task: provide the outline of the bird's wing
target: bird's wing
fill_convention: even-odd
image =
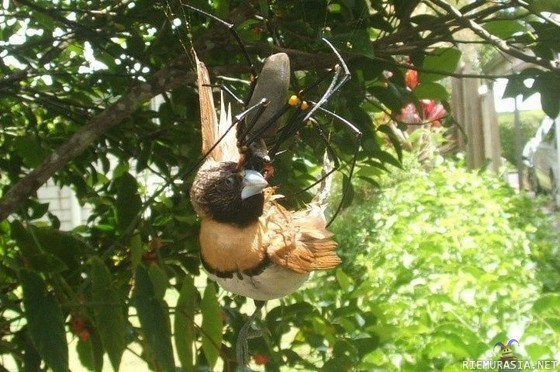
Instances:
[[[336,267],[342,261],[335,252],[337,244],[332,238],[333,234],[326,229],[326,222],[323,212],[323,207],[317,204],[310,204],[306,210],[294,212],[288,211],[274,200],[274,195],[267,195],[267,200],[263,217],[268,237],[267,254],[274,263],[287,269],[300,273],[304,273],[316,270],[324,270]]]
[[[230,105],[226,110],[222,92],[220,116],[220,121],[218,121],[215,109],[211,83],[208,71],[204,63],[199,60],[194,50],[191,51],[195,59],[197,71],[197,83],[199,95],[202,141],[202,153],[207,155],[208,159],[218,162],[225,161],[229,161],[238,162],[240,156],[237,146],[235,130],[232,126],[231,110]]]

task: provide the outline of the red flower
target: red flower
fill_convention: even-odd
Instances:
[[[420,102],[422,106],[422,112],[419,113],[415,105],[412,103],[405,104],[401,109],[401,113],[396,116],[396,120],[403,123],[412,124],[430,123],[433,127],[441,127],[441,121],[447,113],[446,110],[442,104],[433,100],[421,100]]]
[[[269,363],[270,362],[267,356],[266,356],[262,354],[257,354],[253,357],[255,362],[258,365],[265,365]]]
[[[415,89],[418,84],[418,71],[410,69],[406,71],[405,76],[405,83],[408,88],[412,90]]]
[[[440,127],[441,125],[441,119],[447,114],[446,110],[442,104],[437,102],[433,100],[422,100],[421,102],[423,107],[424,115],[424,120],[431,123],[433,126]]]
[[[91,335],[86,322],[83,318],[79,317],[72,319],[72,327],[77,336],[83,341],[87,341],[89,340]]]
[[[79,336],[80,340],[85,342],[89,341],[89,340],[91,336],[89,330],[85,329],[84,329],[78,333],[78,338]]]

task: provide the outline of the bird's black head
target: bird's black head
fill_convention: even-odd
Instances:
[[[199,215],[203,218],[210,218],[219,222],[232,224],[244,227],[256,222],[263,212],[264,200],[263,189],[268,185],[263,177],[257,172],[250,170],[238,170],[236,162],[223,162],[215,165],[204,167],[198,172],[190,192],[192,204]]]

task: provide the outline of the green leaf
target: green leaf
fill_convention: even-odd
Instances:
[[[408,101],[408,94],[394,85],[390,83],[387,87],[381,86],[373,86],[368,88],[368,92],[370,93],[384,105],[394,113],[399,113],[404,104]]]
[[[532,360],[538,360],[542,358],[544,356],[551,353],[550,347],[547,345],[534,344],[530,344],[528,345],[524,345],[524,347],[527,352]]]
[[[131,257],[132,267],[136,269],[137,265],[141,263],[143,252],[144,254],[144,247],[142,243],[141,237],[139,233],[134,233],[136,234],[133,234],[130,240],[130,245]]]
[[[521,79],[509,79],[507,83],[506,87],[502,96],[502,98],[512,98],[516,99],[519,95],[524,95],[527,90],[527,87],[526,87]]]
[[[80,266],[84,255],[92,251],[92,248],[81,238],[77,235],[72,233],[49,228],[40,228],[30,227],[28,230],[35,238],[40,248],[47,253],[55,256],[62,261],[70,269],[76,271]]]
[[[39,371],[42,363],[41,358],[35,346],[32,341],[28,331],[28,327],[24,327],[21,331],[15,333],[11,343],[12,346],[17,346],[22,352],[21,364],[22,366],[21,370],[25,372],[30,371]]]
[[[121,231],[122,232],[126,231],[130,224],[134,222],[141,210],[142,202],[138,192],[138,185],[135,178],[129,173],[124,173],[117,181],[117,191],[116,204],[118,224]]]
[[[45,156],[45,153],[42,148],[39,139],[34,136],[19,136],[14,141],[14,149],[18,155],[22,157],[25,165],[31,168],[37,167],[43,160]]]
[[[507,39],[511,37],[516,33],[523,32],[527,32],[526,26],[522,25],[519,21],[515,20],[505,19],[499,20],[493,20],[484,24],[483,28],[490,33],[502,39]]]
[[[335,273],[337,281],[342,291],[344,292],[348,290],[352,284],[352,279],[341,269],[337,269]]]
[[[99,257],[92,258],[91,276],[92,284],[92,300],[96,305],[93,309],[96,324],[101,340],[103,346],[108,355],[114,370],[119,370],[122,355],[126,347],[126,330],[127,324],[124,311],[125,305],[114,288],[112,281],[112,276],[109,270]]]
[[[193,277],[187,276],[183,279],[183,284],[176,305],[174,327],[174,333],[175,345],[179,359],[184,370],[188,371],[193,369],[194,357],[193,348],[196,338],[194,318],[195,314],[198,293],[194,285]]]
[[[534,0],[530,1],[530,6],[531,10],[538,13],[543,12],[560,13],[560,2],[557,1],[559,0]]]
[[[343,193],[341,203],[342,209],[346,208],[351,205],[355,194],[353,185],[351,181],[346,174],[343,174],[342,187]]]
[[[444,101],[449,98],[449,94],[443,85],[437,83],[430,82],[426,83],[421,83],[414,89],[414,93],[418,99],[431,99],[439,101]]]
[[[154,287],[154,292],[157,298],[162,301],[168,286],[168,278],[164,270],[157,264],[151,264],[148,270],[150,277]]]
[[[55,372],[61,371],[68,372],[68,350],[65,333],[64,322],[64,317],[60,305],[53,294],[49,293],[46,285],[40,275],[34,272],[23,269],[20,272],[20,276],[23,293],[23,302],[30,335],[35,346],[48,367],[52,368]]]
[[[98,333],[91,329],[90,334],[90,339],[86,341],[79,339],[76,346],[76,350],[78,354],[81,364],[89,370],[99,372],[103,370],[103,349],[100,338]]]
[[[29,208],[28,206],[28,208],[30,211],[29,215],[29,219],[32,220],[38,219],[44,216],[48,211],[49,207],[49,203],[41,203],[35,200],[32,199],[28,201]]]
[[[155,293],[154,287],[147,270],[143,265],[138,265],[136,269],[136,283],[133,297],[144,338],[154,357],[158,369],[166,371],[175,371],[173,349],[171,342],[171,335],[168,316],[162,302],[157,297]]]
[[[541,94],[541,105],[543,110],[548,116],[553,118],[558,116],[560,112],[560,105],[559,96],[553,92],[543,91]]]
[[[205,289],[201,303],[202,319],[202,349],[207,360],[210,368],[214,366],[218,358],[221,347],[222,339],[222,330],[223,326],[222,321],[221,310],[216,295],[215,284],[209,284]]]
[[[548,293],[542,295],[537,299],[533,305],[533,312],[540,317],[542,317],[548,314],[560,314],[560,295],[553,293]]]
[[[354,345],[357,349],[360,356],[363,356],[371,352],[377,348],[378,348],[380,342],[380,338],[376,335],[372,335],[372,336],[361,338],[354,340]]]
[[[349,371],[353,369],[353,365],[352,361],[349,357],[342,355],[343,356],[338,356],[328,360],[324,365],[322,369],[322,370],[329,371]]]
[[[357,52],[366,57],[370,59],[375,59],[375,54],[374,49],[371,42],[369,34],[366,29],[358,30],[353,33],[353,37],[351,38],[352,44],[352,48],[354,52]]]
[[[553,118],[557,117],[560,112],[560,78],[554,73],[547,72],[537,77],[533,86],[533,88],[537,89],[541,95],[541,105],[544,112],[549,116]]]
[[[330,36],[327,38],[340,50],[345,50],[349,52],[361,55],[367,58],[371,59],[375,58],[375,54],[372,45],[369,34],[366,29],[359,29],[349,33],[343,33]]]
[[[450,74],[455,72],[461,56],[461,52],[457,49],[453,48],[438,48],[431,54],[425,57],[422,68],[428,70],[441,72],[438,74],[420,71],[419,83],[427,83],[440,80],[444,78]]]
[[[13,221],[11,227],[12,237],[17,243],[23,256],[34,270],[47,273],[57,273],[68,269],[68,266],[61,260],[52,254],[43,251],[42,246],[39,242],[38,236],[33,233],[38,230],[28,230],[18,221]]]

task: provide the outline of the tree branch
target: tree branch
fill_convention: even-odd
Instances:
[[[138,108],[153,97],[163,92],[195,80],[194,73],[189,73],[190,65],[185,56],[179,56],[166,67],[157,72],[146,82],[140,83],[130,89],[128,93],[123,96],[116,102],[98,115],[94,117],[83,127],[72,135],[70,139],[44,160],[42,164],[37,167],[11,187],[0,200],[0,221],[4,220],[11,214],[44,183],[69,162],[78,156],[92,143],[132,114]]]
[[[40,165],[20,180],[6,192],[0,200],[0,222],[18,209],[20,205],[50,178],[72,160],[82,153],[92,143],[132,114],[136,109],[156,95],[186,83],[195,81],[195,74],[187,72],[192,65],[187,52],[175,59],[166,67],[155,73],[147,82],[138,84],[132,88],[116,102],[91,120],[53,153]],[[247,13],[253,12],[252,7],[248,6],[236,8],[230,15],[235,21],[246,18]],[[201,42],[211,35],[212,30],[194,47],[202,49]],[[26,5],[32,4],[27,1],[23,0]]]
[[[459,10],[443,0],[428,0],[444,10],[455,18],[457,22],[470,29],[478,36],[487,41],[491,45],[505,53],[519,59],[545,68],[556,72],[560,71],[560,62],[557,60],[551,61],[535,56],[527,54],[522,51],[507,44],[507,42],[491,34],[474,21],[464,16]]]

